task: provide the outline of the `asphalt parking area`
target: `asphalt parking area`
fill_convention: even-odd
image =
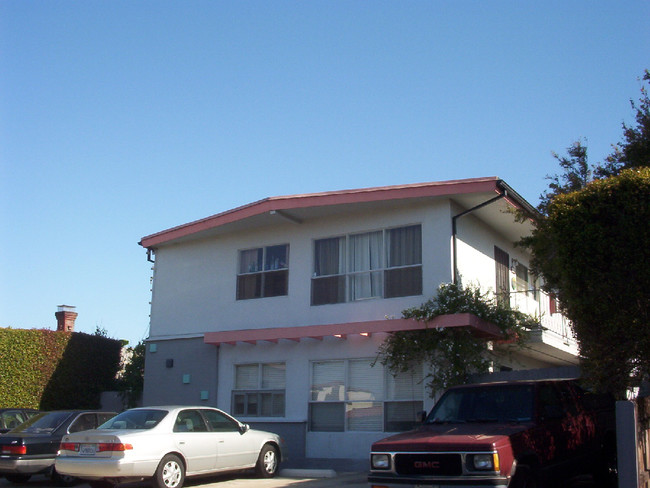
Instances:
[[[289,471],[290,476],[286,476],[281,472],[280,476],[270,479],[261,479],[246,473],[195,478],[186,480],[184,486],[188,488],[283,488],[287,487],[302,488],[334,488],[338,487],[355,488],[368,488],[367,473],[363,472],[345,473],[327,473],[311,472],[307,470],[302,473],[298,471]],[[5,488],[59,488],[45,476],[35,475],[26,483],[18,485],[8,482],[5,478],[0,478],[0,487]],[[146,482],[132,483],[118,485],[119,488],[149,488],[150,484]],[[88,483],[79,483],[72,488],[89,488]],[[330,477],[320,477],[326,475]]]

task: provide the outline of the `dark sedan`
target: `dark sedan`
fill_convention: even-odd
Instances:
[[[44,474],[50,476],[55,483],[64,486],[74,483],[74,478],[58,474],[54,468],[54,464],[61,439],[66,434],[92,429],[113,417],[117,413],[111,412],[73,410],[61,411],[43,412],[33,416],[21,425],[0,436],[0,475],[4,475],[7,480],[16,483],[25,483],[33,474]]]
[[[16,408],[2,408],[0,411],[0,433],[4,433],[18,426],[24,422],[30,417],[40,412],[34,409]]]

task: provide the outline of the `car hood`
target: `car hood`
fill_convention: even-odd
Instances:
[[[490,450],[500,445],[508,443],[510,437],[529,428],[530,424],[472,423],[456,423],[454,424],[424,425],[415,430],[391,436],[375,442],[372,446],[372,451],[408,451],[413,452],[423,451]]]

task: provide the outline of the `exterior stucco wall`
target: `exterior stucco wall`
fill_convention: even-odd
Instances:
[[[439,283],[451,280],[449,203],[438,202],[429,206],[422,205],[397,208],[377,215],[361,214],[343,214],[335,218],[300,224],[285,223],[280,226],[164,247],[157,251],[152,298],[151,323],[151,338],[225,330],[323,324],[383,319],[386,315],[398,317],[405,308],[419,305],[434,293]],[[367,300],[358,302],[316,306],[310,306],[310,293],[314,239],[375,230],[418,223],[422,224],[423,254],[423,295],[402,298]],[[289,287],[287,296],[247,300],[235,300],[238,251],[258,247],[289,242]]]
[[[201,338],[160,341],[149,341],[146,346],[145,363],[145,378],[142,405],[147,406],[167,404],[216,406],[217,400],[217,348],[212,345],[206,345]],[[167,360],[173,360],[173,365],[168,367]],[[203,399],[202,394],[208,397]]]
[[[385,334],[378,334],[370,337],[358,336],[350,336],[346,339],[327,337],[322,340],[304,340],[300,342],[281,341],[277,344],[270,343],[227,345],[220,346],[220,362],[218,407],[231,412],[231,392],[234,385],[235,365],[253,362],[286,362],[286,406],[285,417],[280,418],[266,417],[239,417],[242,421],[255,425],[263,425],[270,430],[293,432],[294,437],[300,430],[295,427],[302,424],[306,437],[306,447],[290,446],[291,451],[304,452],[307,458],[336,458],[359,459],[366,458],[372,442],[388,435],[382,431],[372,432],[309,432],[307,428],[311,385],[311,362],[320,360],[374,358],[377,354],[377,349],[385,338]],[[423,384],[421,385],[425,408],[430,409],[433,403]],[[381,364],[377,364],[375,368],[382,368]]]

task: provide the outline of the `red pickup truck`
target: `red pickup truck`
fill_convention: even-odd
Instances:
[[[496,488],[515,488],[548,486],[552,483],[560,483],[582,474],[593,474],[594,480],[603,481],[611,478],[615,470],[615,403],[612,398],[588,393],[574,380],[541,380],[478,384],[451,388],[445,392],[418,429],[379,440],[372,445],[368,480],[372,488],[444,488],[448,487],[461,488],[484,486]]]

